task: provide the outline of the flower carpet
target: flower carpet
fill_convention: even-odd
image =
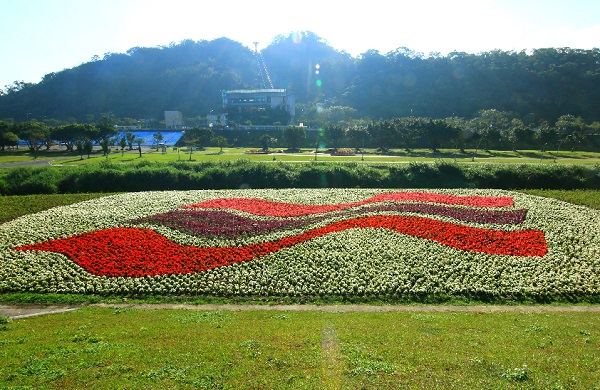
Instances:
[[[240,190],[151,192],[114,195],[21,217],[0,226],[0,291],[14,291],[110,294],[192,294],[261,297],[366,297],[404,300],[408,297],[448,296],[502,299],[564,300],[579,301],[597,297],[600,290],[600,212],[554,200],[505,191],[487,190],[444,190],[288,189],[284,190]]]

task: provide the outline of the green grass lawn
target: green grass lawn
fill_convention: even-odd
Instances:
[[[0,196],[0,223],[2,223],[22,215],[39,212],[53,207],[71,204],[108,195],[105,193],[96,193],[94,194],[60,194],[38,195],[10,196]]]
[[[78,311],[16,320],[2,326],[0,333],[0,388],[242,388],[321,389],[446,388],[469,389],[479,388],[586,389],[597,388],[600,382],[600,320],[599,313],[522,313],[518,312],[474,313],[455,312],[327,313],[320,312],[139,310],[127,309],[85,308]]]
[[[324,150],[320,150],[316,157],[317,161],[329,161],[358,162],[363,160],[368,163],[400,163],[413,161],[430,162],[441,159],[461,163],[480,163],[484,162],[499,163],[539,163],[582,164],[591,165],[600,163],[600,153],[588,152],[575,152],[563,151],[559,153],[551,151],[543,153],[531,150],[517,151],[500,151],[466,150],[464,154],[452,149],[442,149],[435,153],[426,149],[416,149],[409,152],[402,150],[393,150],[386,154],[378,154],[372,149],[367,149],[365,154],[358,154],[354,156],[331,156]],[[138,162],[142,159],[165,162],[174,161],[194,161],[198,162],[211,161],[227,161],[236,160],[241,158],[253,161],[274,161],[295,162],[306,162],[315,160],[314,150],[304,149],[300,152],[294,153],[250,154],[244,153],[250,148],[224,148],[222,154],[219,148],[210,147],[203,151],[195,151],[190,155],[188,148],[168,149],[166,154],[145,148],[141,158],[137,150],[128,151],[112,150],[108,157],[103,157],[100,152],[96,151],[89,157],[85,156],[82,160],[77,152],[71,153],[61,150],[40,151],[38,160],[51,161],[55,164],[80,165],[89,164],[96,164],[105,159],[115,163],[131,163]],[[17,151],[0,152],[0,163],[22,162],[35,160],[33,155],[24,149]]]

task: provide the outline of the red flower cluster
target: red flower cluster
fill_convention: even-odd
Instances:
[[[227,208],[262,216],[281,217],[288,217],[309,215],[330,212],[372,203],[389,201],[400,202],[426,202],[477,207],[498,207],[513,206],[514,202],[511,197],[503,196],[498,197],[484,196],[461,196],[420,192],[400,192],[396,193],[380,194],[358,202],[323,205],[310,205],[276,202],[253,198],[220,198],[185,206],[181,208]]]
[[[176,244],[165,237],[149,229],[127,228],[113,228],[82,234],[72,237],[19,247],[15,250],[35,250],[62,253],[93,274],[104,276],[119,276],[136,277],[175,274],[194,273],[255,259],[265,255],[330,233],[357,228],[385,228],[401,233],[434,241],[444,245],[463,250],[493,254],[523,256],[544,256],[547,252],[547,247],[543,232],[534,230],[508,231],[483,229],[434,220],[422,217],[392,216],[369,216],[341,221],[272,242],[254,244],[243,246],[201,248]]]

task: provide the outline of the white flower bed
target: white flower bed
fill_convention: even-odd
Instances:
[[[404,299],[410,296],[463,296],[507,299],[523,297],[542,300],[580,300],[598,296],[600,292],[600,212],[560,201],[505,191],[489,190],[429,190],[425,192],[466,196],[512,197],[515,209],[528,209],[523,224],[497,226],[492,224],[458,221],[446,216],[424,215],[431,219],[467,226],[512,231],[529,229],[542,231],[547,244],[547,253],[542,256],[517,256],[489,254],[464,250],[382,228],[352,229],[329,233],[276,251],[252,260],[193,273],[136,277],[96,275],[87,271],[65,255],[53,252],[13,250],[18,247],[116,227],[150,227],[178,244],[202,247],[245,246],[297,235],[304,231],[325,227],[336,221],[347,219],[348,215],[332,214],[307,226],[235,238],[196,236],[164,226],[133,222],[138,218],[167,212],[182,206],[217,198],[255,198],[279,202],[318,205],[358,202],[381,193],[394,190],[332,189],[181,191],[133,193],[110,196],[21,217],[0,226],[0,291],[117,294],[198,294],[244,296],[306,296],[385,297],[389,299]],[[234,214],[261,220],[268,217],[254,216],[243,211],[228,211]],[[413,213],[385,211],[379,215],[417,215]]]

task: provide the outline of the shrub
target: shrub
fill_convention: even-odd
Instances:
[[[107,161],[95,166],[73,167],[20,167],[0,172],[0,194],[9,195],[92,192],[119,192],[153,190],[222,189],[249,188],[356,188],[477,188],[522,189],[542,188],[547,189],[600,189],[600,167],[525,164],[515,165],[506,164],[460,165],[453,163],[420,163],[380,165],[370,165],[354,163],[317,162],[293,164],[280,162],[275,164],[240,160],[232,162],[216,162],[194,163],[185,162],[159,163],[144,161],[134,165],[117,165]]]

